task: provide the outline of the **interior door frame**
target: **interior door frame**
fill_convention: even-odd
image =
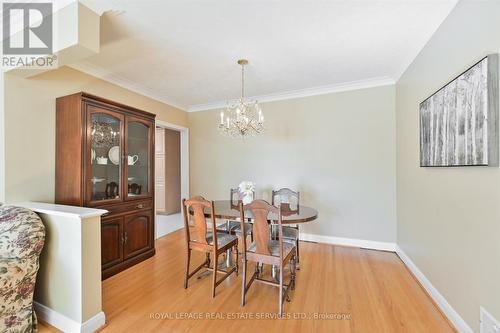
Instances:
[[[176,131],[180,133],[180,148],[181,190],[181,198],[189,198],[189,128],[156,119],[155,122],[155,128],[159,127]],[[156,199],[154,196],[153,200],[154,206],[154,212],[155,228],[156,226]],[[182,208],[182,204],[183,203],[179,202],[179,207]],[[152,185],[156,187],[156,181],[153,181],[154,185]],[[153,148],[153,153],[155,151]],[[155,191],[156,194],[156,188]]]

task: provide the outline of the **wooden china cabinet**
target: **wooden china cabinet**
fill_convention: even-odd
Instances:
[[[56,182],[55,197],[56,203],[106,209],[109,213],[101,218],[101,250],[102,278],[104,279],[154,255],[154,207],[153,203],[155,115],[143,111],[82,92],[56,99]]]

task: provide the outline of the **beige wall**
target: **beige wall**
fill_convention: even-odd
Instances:
[[[500,169],[483,167],[419,168],[419,103],[443,85],[487,54],[500,52],[500,1],[488,1],[461,1],[407,70],[397,84],[397,180],[398,244],[415,263],[431,282],[475,331],[479,331],[479,305],[483,306],[496,317],[500,319]]]
[[[229,199],[229,189],[236,186],[243,180],[250,180],[256,183],[257,197],[269,200],[272,188],[288,187],[301,191],[301,200],[304,205],[309,205],[319,210],[319,219],[305,226],[303,230],[307,233],[331,236],[392,242],[396,241],[395,198],[395,86],[387,86],[262,104],[265,116],[267,129],[264,135],[243,140],[224,137],[218,133],[219,111],[189,113],[190,142],[191,195],[199,194],[211,199]]]
[[[6,201],[11,202],[32,200],[50,202],[54,201],[55,167],[55,98],[77,92],[83,91],[100,96],[157,114],[157,119],[183,126],[187,126],[187,114],[183,111],[112,84],[67,67],[49,72],[27,79],[11,75],[5,75],[5,150]]]

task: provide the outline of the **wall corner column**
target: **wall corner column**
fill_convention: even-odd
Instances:
[[[5,72],[0,69],[0,201],[1,203],[5,202],[5,180],[6,182],[5,175]]]
[[[46,241],[40,257],[40,268],[37,275],[34,298],[34,308],[39,318],[49,324],[64,332],[79,332],[90,333],[99,330],[105,323],[105,315],[102,309],[101,260],[100,220],[106,210],[33,202],[25,202],[14,205],[30,209],[37,213],[42,220],[46,230]]]

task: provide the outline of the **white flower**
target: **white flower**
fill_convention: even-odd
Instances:
[[[255,184],[250,181],[242,181],[238,186],[240,193],[247,195],[252,193],[255,189]]]

